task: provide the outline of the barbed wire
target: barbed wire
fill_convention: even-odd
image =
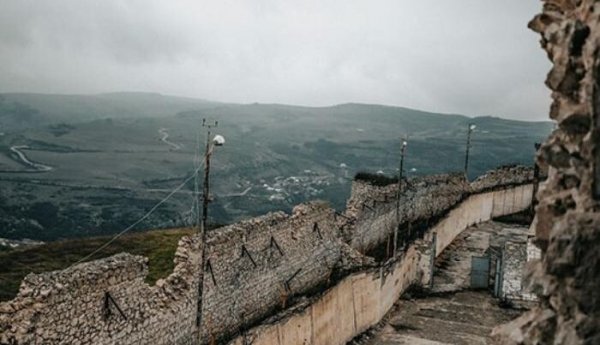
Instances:
[[[167,201],[189,182],[197,177],[199,171],[202,167],[203,164],[201,162],[197,166],[192,175],[183,181],[180,185],[175,188],[164,198],[157,203],[147,212],[143,216],[121,231],[114,236],[108,241],[99,247],[91,253],[74,263],[69,266],[70,267],[74,266],[87,260],[93,256],[107,247],[120,237],[148,218],[155,210]]]

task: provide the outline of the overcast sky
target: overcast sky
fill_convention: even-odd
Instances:
[[[288,0],[101,0],[0,0],[0,92],[93,93],[120,91],[145,91],[222,101],[280,103],[320,106],[349,102],[380,103],[441,112],[540,120],[547,119],[550,92],[542,84],[550,65],[539,45],[537,35],[527,29],[527,21],[542,8],[538,0]]]

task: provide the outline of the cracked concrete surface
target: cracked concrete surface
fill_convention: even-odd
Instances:
[[[436,260],[433,293],[440,293],[456,291],[468,289],[470,284],[471,256],[483,256],[484,254],[499,255],[500,249],[506,241],[508,239],[526,242],[528,228],[494,221],[491,221],[475,225],[467,229],[456,238]]]
[[[373,339],[366,344],[373,345],[417,345],[462,344],[466,345],[487,344],[490,339],[491,330],[497,325],[511,320],[520,315],[520,311],[511,309],[504,309],[499,306],[497,301],[485,291],[463,291],[430,297],[400,301],[395,313],[389,321]]]
[[[434,277],[434,287],[431,295],[412,299],[408,296],[398,301],[386,324],[369,339],[365,339],[360,343],[371,345],[429,345],[452,344],[465,345],[488,344],[491,340],[490,333],[495,326],[513,320],[521,314],[522,310],[502,308],[497,300],[486,290],[475,291],[469,290],[470,280],[471,257],[475,255],[479,256],[499,250],[507,239],[526,239],[528,228],[497,222],[487,222],[470,227],[454,240],[436,260],[436,271]]]

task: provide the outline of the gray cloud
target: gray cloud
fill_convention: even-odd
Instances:
[[[0,0],[0,91],[22,91],[60,93],[90,93],[116,91],[148,91],[234,102],[272,102],[312,105],[327,105],[346,102],[383,103],[443,112],[545,120],[549,103],[549,93],[542,84],[549,64],[539,47],[537,36],[526,28],[527,22],[542,6],[536,1],[509,0],[409,1],[389,0],[306,0],[302,1],[248,0],[199,1],[119,0],[92,1],[76,0]]]

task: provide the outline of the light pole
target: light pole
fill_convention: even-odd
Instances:
[[[467,140],[466,147],[465,161],[464,168],[464,172],[466,180],[468,181],[468,172],[469,156],[471,144],[471,135],[474,130],[475,130],[476,126],[475,124],[470,123],[468,126]]]
[[[218,121],[207,125],[205,118],[203,121],[202,126],[207,128],[207,137],[204,161],[204,176],[202,198],[202,210],[198,224],[198,234],[201,240],[200,243],[201,260],[200,264],[199,281],[198,291],[199,291],[198,299],[197,316],[196,320],[198,331],[198,337],[201,337],[201,320],[202,312],[204,271],[206,258],[205,248],[206,238],[206,230],[208,214],[208,205],[210,201],[209,186],[210,160],[215,147],[224,145],[225,141],[224,137],[220,135],[216,135],[211,139],[211,128],[218,126]]]
[[[202,207],[201,218],[198,224],[198,231],[200,234],[204,234],[206,228],[206,224],[208,216],[208,205],[210,201],[210,193],[209,191],[210,187],[209,183],[210,163],[210,159],[216,146],[223,146],[225,142],[225,138],[220,135],[216,135],[211,139],[211,128],[219,126],[217,121],[212,124],[207,124],[204,118],[202,126],[207,128],[207,137],[204,161],[204,175],[202,199]]]
[[[403,168],[406,146],[407,148],[407,143],[406,139],[402,139],[401,146],[401,156],[398,177],[398,185],[396,199],[396,219],[397,225],[394,232],[393,251],[394,257],[397,253],[398,235],[400,224],[400,199],[402,182],[403,174]]]

